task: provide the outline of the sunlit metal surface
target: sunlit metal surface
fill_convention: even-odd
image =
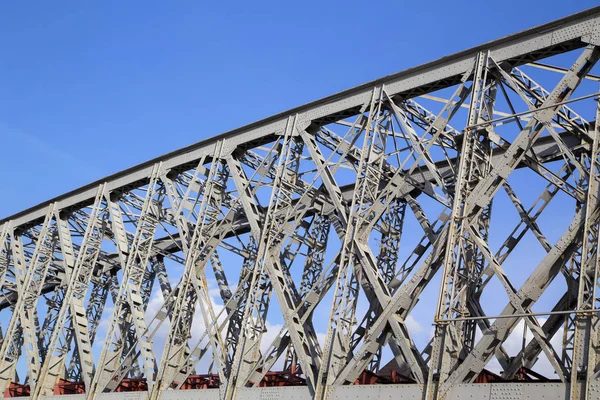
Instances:
[[[275,398],[448,398],[546,398],[595,399],[600,395],[599,265],[600,115],[597,60],[600,56],[600,8],[596,8],[342,92],[196,144],[106,178],[0,221],[0,392],[9,397],[20,395],[36,398],[78,394],[74,399]]]

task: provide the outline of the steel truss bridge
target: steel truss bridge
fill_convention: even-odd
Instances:
[[[0,221],[0,392],[8,397],[53,398],[73,393],[73,399],[234,399],[314,398],[477,399],[600,399],[599,258],[600,134],[599,77],[593,72],[600,55],[600,8],[596,8],[356,87],[203,141],[100,180]],[[431,335],[418,333],[413,321],[433,324]],[[519,346],[508,346],[516,334]]]

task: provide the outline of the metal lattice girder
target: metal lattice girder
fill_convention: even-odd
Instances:
[[[380,117],[382,88],[374,89],[370,102],[363,105],[363,112],[368,112],[367,117],[359,116],[367,121],[359,132],[364,131],[364,140],[360,155],[357,188],[354,193],[349,216],[342,202],[341,193],[335,181],[334,174],[336,170],[330,170],[327,166],[327,162],[313,140],[305,138],[311,156],[314,160],[328,190],[334,201],[342,245],[340,256],[340,264],[335,286],[334,298],[328,331],[323,352],[330,357],[323,360],[316,389],[315,398],[325,397],[326,390],[338,374],[350,352],[350,341],[355,319],[355,312],[358,299],[361,271],[354,267],[357,262],[355,251],[356,244],[354,238],[358,215],[363,212],[368,200],[364,197],[375,196],[373,185],[377,185],[381,178],[381,162],[377,162],[376,158],[381,158],[382,149],[377,121]],[[359,119],[355,125],[359,125],[363,122]],[[356,140],[351,137],[352,143]]]
[[[9,341],[13,341],[11,352],[6,357],[6,355],[0,360],[3,364],[0,370],[0,381],[1,385],[0,389],[5,390],[15,375],[17,359],[20,353],[20,348],[23,338],[23,334],[20,319],[14,329],[13,327],[12,337],[8,336],[10,333],[7,327],[4,327],[2,346]],[[3,224],[1,232],[2,236],[3,256],[2,261],[3,275],[3,287],[7,282],[6,277],[11,263],[17,270],[21,251],[21,245],[20,238],[15,238],[13,232],[11,222]],[[20,292],[23,283],[24,272],[20,270],[15,276],[15,285]],[[14,304],[10,311],[15,312]],[[25,261],[21,261],[22,266]]]
[[[412,187],[397,171],[391,179],[388,185],[389,189],[382,190],[383,195],[380,193],[378,200],[388,197],[398,196],[406,193],[407,189],[410,190]],[[378,220],[381,213],[385,211],[386,207],[385,205],[384,207],[376,208],[371,207],[368,211],[372,214],[370,216],[372,222],[363,230],[362,235],[369,231],[373,222]],[[431,126],[427,131],[433,130],[437,132],[441,132],[443,127],[448,123],[448,117],[442,117],[436,119],[433,123],[436,127],[434,130]],[[443,109],[440,115],[444,115],[447,110],[449,115],[453,115],[453,111],[449,111],[457,108],[456,104],[461,104],[458,100],[456,103],[450,102],[448,108]],[[459,96],[459,98],[464,98],[462,87],[459,87],[455,92],[455,96]],[[427,149],[422,148],[419,152],[419,160],[426,157],[426,153]],[[411,169],[419,162],[417,161]],[[467,75],[464,76],[466,79]]]
[[[327,247],[328,237],[331,225],[329,219],[321,209],[316,215],[311,223],[307,244],[308,248],[305,264],[300,285],[300,297],[305,298],[317,282],[323,270],[325,252]],[[293,373],[300,369],[293,347],[294,346],[288,345],[284,367],[284,371],[289,371]],[[270,370],[274,362],[278,359],[282,352],[284,346],[280,346],[278,354],[270,360],[271,364],[262,368],[265,373]],[[264,375],[259,378],[254,378],[256,384],[260,383]]]
[[[459,395],[458,385],[480,380],[484,368],[498,368],[502,379],[521,379],[525,370],[543,368],[547,360],[573,399],[590,398],[599,377],[598,272],[598,95],[586,82],[600,54],[600,12],[598,8],[342,92],[145,163],[0,221],[0,311],[7,321],[0,324],[0,390],[28,385],[34,399],[62,390],[64,379],[84,389],[91,400],[101,393],[126,390],[133,381],[146,386],[151,400],[169,396],[204,379],[219,387],[218,397],[231,399],[249,394],[246,387],[269,385],[274,377],[307,384],[307,395],[323,399],[336,397],[358,381],[413,380],[416,394],[432,398]],[[435,289],[431,283],[441,279],[434,337],[428,344],[418,329],[413,332],[408,319],[427,325],[416,304]],[[508,339],[520,322],[531,339],[515,356]],[[520,251],[539,244],[541,263],[515,260]],[[490,315],[489,298],[506,295],[508,303],[500,315]],[[521,192],[528,181],[541,183],[538,198]],[[563,325],[564,349],[552,346]],[[163,352],[153,348],[166,332]],[[551,215],[559,206],[561,219]]]
[[[285,321],[300,364],[310,386],[314,385],[315,379],[314,374],[318,370],[320,349],[315,332],[308,326],[303,326],[298,319],[295,309],[298,299],[298,293],[281,259],[281,249],[286,239],[294,232],[296,227],[289,224],[288,220],[292,203],[292,193],[289,181],[295,180],[298,162],[297,123],[297,117],[289,118],[283,136],[283,142],[288,144],[281,153],[278,163],[277,171],[263,229],[255,232],[260,232],[260,237],[254,281],[258,280],[264,270],[268,274]],[[243,189],[245,187],[243,174],[238,173],[236,177],[236,184],[242,197],[245,211],[248,218],[256,227],[259,223],[259,217],[256,211],[256,207]],[[252,324],[248,324],[243,335],[244,342],[233,362],[233,366],[239,368],[244,361],[242,358],[246,347],[259,346],[260,340],[253,337],[257,329]],[[246,310],[246,316],[257,311],[260,303],[254,299]],[[226,397],[235,395],[234,387],[236,383],[230,379]],[[305,205],[306,192],[297,203],[296,207]],[[250,357],[249,362],[255,362],[258,358]],[[296,214],[296,226],[301,218]],[[235,161],[230,158],[230,163],[235,166]],[[240,379],[236,375],[232,375],[236,379]],[[281,210],[287,211],[282,215]],[[255,290],[255,295],[260,292]],[[249,342],[247,335],[251,338]]]
[[[449,230],[443,262],[444,267],[436,314],[436,321],[449,321],[437,324],[434,339],[427,388],[427,398],[435,398],[436,392],[435,380],[444,381],[459,362],[460,357],[469,350],[473,339],[474,329],[467,326],[472,322],[463,320],[450,321],[469,314],[468,296],[474,294],[477,280],[484,268],[475,239],[481,234],[487,235],[486,228],[489,224],[489,207],[487,203],[479,219],[475,220],[475,229],[470,231],[465,222],[469,216],[466,210],[467,200],[471,192],[480,180],[484,179],[491,172],[490,157],[490,144],[489,131],[466,128],[463,134],[453,198],[452,210],[450,218]],[[469,126],[491,120],[495,100],[496,86],[489,67],[490,62],[488,54],[481,52],[475,59],[473,82],[471,89],[469,110],[467,122]]]
[[[163,256],[167,256],[177,262],[181,262],[180,257],[178,257],[166,252],[174,248],[180,248],[178,235],[156,241],[152,249]],[[536,154],[543,154],[546,161],[551,161],[560,156],[560,152],[554,150],[553,143],[546,138],[542,137],[536,141],[533,148]],[[247,221],[242,217],[239,219],[223,226],[223,232],[227,233],[229,228],[243,231],[247,230]],[[118,257],[114,254],[101,254],[99,259],[101,263],[106,263],[106,267],[119,268],[119,263],[114,261]],[[581,144],[568,135],[565,139],[572,151],[580,151],[586,148],[585,142]],[[16,293],[9,292],[9,295],[0,299],[0,310],[10,305],[11,299],[16,298]],[[55,284],[51,282],[47,282],[44,286],[43,291],[45,293],[54,290]],[[504,150],[500,149],[492,154],[492,161],[500,159],[503,155]],[[415,181],[422,182],[428,178],[425,174],[415,172]],[[447,175],[452,169],[446,164],[442,163],[437,166]],[[348,193],[351,193],[352,187],[344,186],[343,191],[345,199]],[[564,180],[558,180],[561,184]]]
[[[223,238],[237,222],[236,217],[241,203],[239,199],[229,204],[229,210],[219,223],[208,227],[205,242],[200,248],[203,255],[196,267],[202,269],[216,247],[222,242]],[[193,349],[180,360],[170,366],[172,372],[169,377],[164,378],[164,368],[159,369],[158,379],[166,388],[173,379],[181,385],[186,378],[191,372],[193,367],[206,352],[206,349],[202,350],[197,349],[200,342]],[[244,296],[239,294],[240,289],[244,284],[241,280],[236,293],[224,308],[230,312],[235,303],[239,303]],[[158,320],[158,325],[155,329],[155,331],[167,315],[161,311],[157,314]],[[268,157],[262,161],[261,166],[265,165],[268,171],[272,162]],[[233,164],[234,171],[239,168],[239,164]],[[175,205],[179,203],[176,199],[172,199]],[[177,376],[173,377],[173,372],[178,371]],[[212,323],[211,329],[216,327],[215,323]],[[222,324],[217,330],[222,331]],[[171,312],[171,305],[167,309]],[[203,338],[208,333],[204,332]],[[227,318],[233,314],[231,312]],[[255,223],[254,226],[259,226]]]
[[[187,344],[196,303],[199,304],[206,331],[209,335],[213,355],[216,360],[220,378],[223,382],[226,377],[224,372],[225,366],[224,347],[219,330],[213,331],[213,327],[216,321],[216,316],[208,294],[206,278],[203,268],[199,266],[199,260],[208,256],[202,252],[200,244],[206,241],[205,231],[211,231],[218,223],[226,176],[221,158],[223,143],[219,142],[215,147],[211,168],[207,178],[206,184],[203,190],[198,189],[198,196],[194,202],[198,204],[198,217],[191,233],[187,228],[187,222],[182,221],[177,224],[185,243],[186,261],[185,269],[178,295],[173,306],[173,316],[160,367],[157,376],[157,390],[150,392],[155,399],[161,391],[170,384],[171,380],[181,367]],[[177,212],[181,213],[181,206]]]
[[[360,219],[354,222],[352,213],[348,216],[342,201],[341,192],[333,177],[333,173],[326,165],[325,159],[316,145],[314,138],[305,132],[300,132],[317,167],[336,209],[336,213],[342,225],[346,230],[341,256],[340,266],[350,263],[352,258],[356,256],[362,265],[361,270],[373,288],[378,302],[386,306],[391,298],[389,292],[380,276],[376,271],[376,262],[368,247],[356,240],[357,236],[354,232],[350,233],[350,226],[354,229],[360,228]],[[394,317],[388,321],[394,331],[397,347],[396,351],[400,352],[417,379],[423,379],[423,366],[420,356],[407,336],[407,331],[402,322]],[[331,346],[335,343],[338,348],[336,364],[340,362],[350,354],[343,347],[346,341],[350,339],[351,329],[330,326],[326,346]],[[356,276],[353,272],[339,273],[344,270],[340,267],[338,274],[338,285],[340,290],[336,290],[341,301],[334,303],[332,310],[332,322],[337,312],[343,308],[342,302],[347,295],[343,289],[348,287],[343,281],[348,277]],[[366,172],[364,178],[366,183],[374,177],[369,174],[377,174],[377,161],[364,159],[367,150],[369,134],[366,132],[361,162]],[[365,194],[370,190],[366,185],[362,190],[362,196],[360,200],[354,199],[351,210],[355,210],[355,206],[359,208],[367,206],[363,203]],[[331,366],[321,368],[320,377],[328,369],[328,379],[335,378],[337,374],[330,370]],[[323,386],[319,386],[317,396],[324,396],[326,391]],[[378,92],[374,91],[371,103],[371,111],[373,111],[373,106]],[[340,316],[346,325],[354,316],[344,317]],[[342,334],[345,329],[347,337],[334,338],[334,335]],[[367,131],[371,130],[371,113],[367,125]],[[350,310],[351,314],[354,306],[350,305],[346,310]],[[327,385],[327,383],[319,381],[319,385]],[[375,192],[371,202],[378,196]],[[383,93],[382,87],[378,93]],[[359,274],[359,267],[355,273]],[[350,245],[350,249],[345,248]]]
[[[407,206],[406,202],[395,201],[386,212],[382,220],[382,234],[380,248],[377,258],[377,263],[380,269],[380,273],[388,286],[396,276],[396,265],[398,261],[398,255],[402,233],[403,222]],[[380,347],[371,362],[368,369],[373,372],[377,372],[380,368],[383,348]],[[365,327],[371,326],[375,318],[381,310],[377,309],[372,312],[368,312],[368,316],[365,320]]]
[[[109,377],[120,365],[122,355],[129,326],[133,325],[138,338],[138,343],[142,350],[142,357],[145,374],[150,388],[154,377],[154,357],[151,345],[145,336],[147,332],[146,323],[141,295],[143,277],[146,266],[149,260],[151,247],[158,222],[158,205],[154,203],[154,197],[161,165],[155,165],[143,204],[142,210],[133,241],[129,245],[120,209],[118,203],[112,199],[108,198],[108,205],[113,229],[116,239],[117,247],[123,266],[123,283],[120,287],[115,303],[113,314],[107,333],[107,342],[103,348],[95,374],[91,384],[90,396],[95,395],[97,386],[103,388],[109,383]],[[121,339],[112,338],[118,331]]]
[[[110,273],[103,273],[99,276],[91,276],[91,286],[89,301],[86,310],[86,317],[88,321],[88,334],[90,345],[93,345],[96,338],[96,335],[101,318],[109,293],[117,287],[116,277]],[[82,363],[80,357],[79,348],[76,348],[72,356],[66,376],[69,379],[76,382],[85,381]],[[77,329],[84,329],[78,325]]]
[[[445,226],[448,216],[443,213],[436,223],[432,224],[437,230],[430,228],[426,230],[426,234],[422,241],[417,246],[413,254],[416,255],[422,255],[428,246],[435,241],[437,237]],[[416,291],[412,296],[407,298],[404,292],[399,291],[394,294],[394,305],[405,315],[410,309],[409,303],[413,305],[420,291]],[[424,288],[431,277],[431,272],[435,273],[436,268],[425,275],[415,274],[407,289],[414,290],[410,287],[419,288]],[[392,281],[392,285],[398,287],[404,280],[406,276],[414,268],[414,264],[420,259],[418,257],[411,265],[406,263],[397,271],[398,275],[395,281]],[[506,253],[501,250],[510,242],[512,246],[516,245],[525,232],[524,229],[520,235],[515,236],[515,232],[517,232],[522,221],[520,221],[516,228],[512,232],[496,255],[502,254],[506,257],[510,252],[510,248]],[[367,331],[366,338],[375,336],[382,331],[382,326],[381,322],[385,320],[386,313],[393,310],[392,308],[384,311],[375,322],[371,325],[371,329]],[[364,345],[356,353],[355,359],[359,359],[364,354],[369,354],[369,340],[367,339]],[[551,187],[547,187],[540,197],[549,201],[555,192],[553,192]],[[426,271],[430,264],[435,265],[429,258],[421,271]],[[536,208],[537,200],[529,211],[531,213]],[[533,344],[533,349],[527,353],[534,354],[536,346]],[[356,372],[352,375],[346,375],[355,379],[357,375]],[[538,207],[543,210],[547,202]],[[568,309],[568,307],[560,307],[557,309],[562,310]],[[510,366],[518,365],[515,361]],[[429,244],[425,244],[429,236]],[[414,202],[408,202],[412,206]],[[359,368],[354,371],[362,371]],[[351,363],[347,369],[351,368]],[[418,214],[418,210],[414,213]],[[489,328],[488,324],[485,328]]]
[[[239,296],[239,302],[229,311],[230,317],[227,329],[226,337],[227,355],[229,364],[228,373],[231,374],[231,368],[245,320],[244,315],[248,298],[252,283],[257,254],[257,246],[256,241],[251,234],[248,241],[248,249],[249,253],[242,264],[239,281],[242,286],[242,291]],[[263,289],[263,295],[270,293],[270,289],[265,286]]]
[[[0,373],[6,371],[7,375],[0,375],[1,389],[5,391],[10,382],[13,369],[20,353],[20,346],[17,332],[22,333],[27,356],[29,383],[34,389],[37,382],[40,365],[36,328],[37,324],[36,304],[50,264],[52,260],[56,244],[56,228],[52,221],[57,218],[57,208],[54,202],[49,208],[40,232],[34,252],[30,260],[28,269],[25,265],[21,236],[13,232],[11,236],[12,251],[15,269],[17,276],[16,281],[19,293],[18,299],[5,332],[5,338],[0,349]]]
[[[470,194],[475,199],[462,214],[468,216],[478,215],[477,209],[485,207],[502,182],[512,171],[528,150],[531,140],[540,134],[544,122],[549,122],[556,112],[551,108],[546,108],[537,113],[512,143],[508,151],[514,156],[508,157],[504,163],[494,165],[493,171],[486,177],[480,181]],[[594,46],[588,46],[582,53],[571,69],[563,78],[542,104],[543,106],[555,104],[566,100],[582,80],[585,75],[598,59],[598,52]],[[489,335],[485,334],[476,347],[450,376],[441,388],[442,393],[447,391],[452,382],[457,380],[472,379],[479,369],[483,367],[482,362],[488,360],[490,347],[484,349]],[[534,274],[518,292],[517,296],[530,307],[532,301],[537,299],[551,280],[544,277],[545,281],[539,282],[539,274]],[[563,248],[557,248],[556,244],[547,256],[553,262],[542,262],[538,268],[551,269],[562,255]],[[506,318],[494,323],[492,329],[497,325],[504,325],[509,333],[519,318]],[[564,240],[570,245],[574,238],[571,230],[562,235]],[[529,282],[533,285],[540,285],[538,290],[526,290]],[[510,304],[504,312],[508,313],[518,313]],[[572,224],[580,223],[581,214],[577,214]],[[493,345],[488,342],[487,346],[497,347],[498,342],[494,341]],[[527,297],[522,293],[530,293]],[[473,359],[470,363],[465,361]],[[499,330],[495,329],[496,335]]]
[[[85,310],[84,301],[103,238],[101,209],[104,196],[104,184],[98,188],[98,194],[91,211],[83,240],[79,250],[79,254],[74,254],[72,240],[67,219],[60,219],[58,229],[61,251],[65,265],[66,279],[66,287],[62,298],[70,300],[61,302],[51,339],[46,348],[46,354],[34,395],[51,395],[64,367],[65,360],[70,348],[70,333],[74,332],[81,371],[81,378],[88,389],[93,375],[93,365],[91,344],[88,331],[88,321]],[[64,342],[59,345],[61,338]],[[70,320],[67,324],[67,316]]]

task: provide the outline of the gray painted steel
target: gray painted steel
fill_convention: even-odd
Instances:
[[[600,11],[599,7],[380,79],[220,135],[121,172],[0,221],[0,394],[30,388],[31,398],[114,399],[348,399],[352,398],[427,399],[600,399],[600,156],[600,108],[596,66],[600,56]],[[417,302],[437,292],[431,341],[414,324],[423,324]],[[76,384],[86,395],[53,396],[55,389]],[[289,387],[259,387],[282,380],[304,385]],[[354,385],[365,379],[379,384]]]
[[[516,400],[567,399],[566,395],[567,389],[566,385],[561,383],[497,383],[495,384],[461,384],[456,386],[449,395],[448,400],[476,399],[481,400]],[[348,386],[336,388],[331,398],[337,400],[366,399],[397,400],[418,400],[422,398],[424,392],[416,385],[368,385],[366,386]],[[306,387],[278,387],[276,388],[249,388],[242,391],[239,397],[245,400],[299,400],[312,399]],[[201,390],[167,391],[161,397],[165,400],[219,400],[219,394],[217,389]],[[105,400],[143,400],[147,393],[124,393],[104,394],[98,399]],[[43,400],[82,400],[86,397],[82,395],[67,395],[63,396],[45,396]],[[589,400],[600,400],[600,385],[595,384]]]

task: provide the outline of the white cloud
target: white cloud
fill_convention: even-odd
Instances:
[[[407,328],[411,334],[411,335],[415,335],[420,334],[425,331],[425,329],[422,324],[417,321],[412,315],[408,315],[405,321]]]

